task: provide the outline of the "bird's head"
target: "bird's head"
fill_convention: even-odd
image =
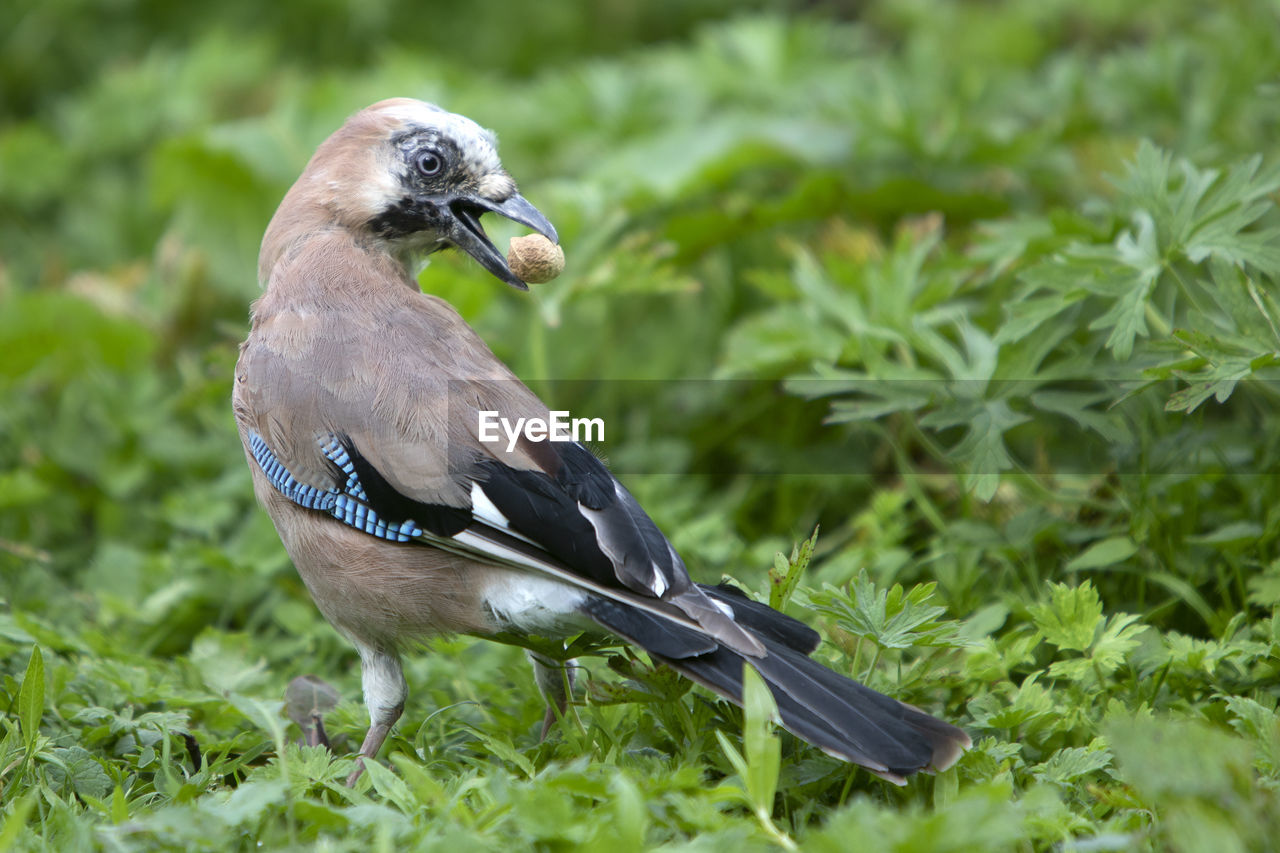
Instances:
[[[493,212],[524,225],[558,243],[553,224],[518,192],[517,185],[500,164],[494,135],[467,118],[420,101],[402,98],[381,101],[354,115],[319,148],[289,196],[299,193],[311,205],[318,204],[327,218],[367,239],[383,244],[388,252],[406,263],[443,248],[454,247],[465,251],[496,277],[518,289],[528,286],[511,271],[505,258],[488,237],[478,220],[484,213]],[[290,204],[287,196],[281,212]]]

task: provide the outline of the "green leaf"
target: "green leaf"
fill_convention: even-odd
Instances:
[[[1273,560],[1265,567],[1251,576],[1248,581],[1249,595],[1249,601],[1257,606],[1270,608],[1280,604],[1280,558]]]
[[[1206,534],[1196,535],[1187,537],[1187,541],[1197,544],[1216,545],[1239,544],[1249,544],[1257,542],[1263,535],[1264,531],[1261,525],[1253,521],[1247,520],[1238,520],[1224,525]]]
[[[1118,445],[1128,444],[1133,438],[1131,431],[1118,416],[1091,408],[1106,398],[1106,392],[1080,392],[1061,390],[1041,390],[1031,394],[1027,400],[1038,409],[1067,417],[1083,428],[1093,431],[1106,440]]]
[[[1002,345],[1019,341],[1041,328],[1051,319],[1076,303],[1079,297],[1071,298],[1061,294],[1055,294],[1050,296],[1024,297],[1005,305],[1006,320],[1001,326],[994,338],[995,344]]]
[[[1013,696],[1007,699],[996,692],[982,694],[970,703],[970,710],[977,725],[996,729],[1014,731],[1040,727],[1052,719],[1054,714],[1060,710],[1053,694],[1038,682],[1041,672],[1036,672],[1024,679]]]
[[[1030,245],[1050,241],[1056,234],[1053,224],[1045,218],[1029,217],[1004,220],[994,220],[981,224],[977,240],[969,252],[970,258],[992,265],[991,276],[998,275],[1017,263],[1025,261]]]
[[[1106,345],[1119,361],[1127,361],[1132,355],[1135,337],[1149,335],[1145,315],[1148,297],[1155,282],[1154,275],[1139,275],[1130,276],[1120,280],[1124,291],[1120,298],[1102,315],[1089,325],[1090,329],[1104,330],[1111,329]]]
[[[45,705],[45,670],[42,652],[38,645],[33,645],[31,654],[18,697],[18,716],[26,748],[30,752],[34,750],[39,734],[39,728]]]
[[[1045,762],[1034,770],[1037,779],[1063,785],[1083,776],[1106,768],[1111,765],[1113,757],[1104,740],[1098,737],[1087,747],[1069,747],[1058,750]]]
[[[787,305],[779,306],[738,323],[729,335],[725,344],[723,357],[717,375],[721,377],[754,376],[761,372],[799,366],[814,360],[833,361],[838,355],[846,337],[798,307]]]
[[[1101,600],[1089,580],[1075,587],[1050,582],[1051,600],[1047,603],[1032,605],[1029,611],[1035,625],[1044,635],[1047,641],[1064,650],[1084,651],[1090,647],[1103,620]]]
[[[212,690],[218,693],[231,694],[262,683],[265,679],[265,661],[261,656],[256,660],[249,660],[250,646],[247,636],[231,635],[210,628],[203,631],[193,644],[189,656],[190,661],[198,670],[205,684]]]
[[[365,773],[369,778],[375,791],[386,800],[395,805],[404,815],[413,815],[419,812],[423,804],[419,802],[404,780],[398,777],[388,768],[375,760],[365,760]]]
[[[717,729],[715,734],[724,753],[736,772],[746,785],[750,772],[745,759],[741,753],[736,749],[722,730]]]
[[[641,851],[646,849],[645,838],[650,821],[649,811],[644,795],[627,774],[619,772],[611,775],[609,782],[609,789],[612,799],[614,820],[611,829],[625,850]]]
[[[1135,719],[1113,719],[1106,724],[1105,731],[1119,767],[1119,777],[1165,805],[1187,804],[1186,798],[1234,799],[1238,781],[1251,773],[1251,751],[1247,743],[1239,737],[1199,721],[1186,719],[1153,720]]]
[[[50,766],[47,771],[51,782],[56,786],[67,786],[78,796],[102,799],[112,787],[112,782],[100,762],[89,752],[80,746],[56,747],[41,756]]]
[[[1133,614],[1115,613],[1108,618],[1105,627],[1092,646],[1089,657],[1099,672],[1109,674],[1119,667],[1125,660],[1127,655],[1139,645],[1139,635],[1148,628],[1138,622],[1139,617]]]
[[[129,819],[130,813],[126,797],[122,786],[118,783],[114,785],[110,805],[110,817],[113,824],[118,825],[125,823]]]
[[[25,827],[27,820],[34,808],[40,796],[40,791],[36,787],[26,791],[23,796],[8,808],[5,819],[0,827],[0,850],[8,851],[16,848],[19,837]]]
[[[757,813],[771,817],[779,778],[781,747],[779,738],[774,730],[779,721],[777,708],[771,693],[761,676],[750,666],[744,664],[743,683],[743,745],[747,774],[745,778],[748,794]]]
[[[514,746],[507,737],[483,732],[476,730],[476,734],[483,740],[486,749],[494,755],[518,768],[527,778],[532,778],[536,772],[536,768],[529,758]]]
[[[1122,562],[1135,554],[1139,548],[1129,536],[1116,536],[1095,543],[1080,554],[1067,562],[1063,569],[1069,572],[1106,567]]]
[[[204,799],[200,804],[200,810],[226,827],[250,827],[256,825],[285,802],[290,794],[285,780],[256,778],[241,784],[233,791]]]
[[[901,649],[916,646],[961,646],[967,644],[960,623],[938,620],[946,612],[945,608],[927,603],[932,597],[938,585],[934,583],[917,584],[906,593],[900,584],[881,590],[862,569],[849,584],[848,593],[828,585],[821,591],[809,597],[817,611],[833,616],[842,631],[872,640],[882,648]]]
[[[776,553],[774,566],[769,572],[770,587],[769,606],[780,611],[785,608],[811,560],[820,528],[816,527],[810,537],[794,547],[789,559],[785,558],[781,552]]]
[[[1012,467],[1013,461],[1005,444],[1004,433],[1030,420],[1028,416],[1014,411],[1004,399],[994,399],[971,404],[963,402],[942,406],[920,419],[920,425],[942,427],[967,424],[968,429],[963,439],[948,452],[948,456],[960,464],[965,474],[966,485],[982,500],[991,500],[1000,482],[1000,473]]]

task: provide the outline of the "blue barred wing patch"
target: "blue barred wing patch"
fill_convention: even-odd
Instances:
[[[373,536],[395,542],[407,542],[422,535],[423,530],[415,520],[407,519],[401,522],[388,522],[367,504],[368,496],[347,450],[335,435],[326,436],[320,442],[321,453],[347,477],[341,488],[322,489],[301,483],[284,466],[258,434],[250,432],[249,441],[251,454],[274,488],[292,502],[306,508],[326,512],[341,522]]]

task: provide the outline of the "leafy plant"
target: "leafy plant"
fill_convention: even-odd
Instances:
[[[762,3],[613,3],[581,13],[549,6],[527,20],[501,2],[425,17],[402,2],[256,5],[237,1],[178,12],[18,2],[0,66],[0,708],[0,849],[645,849],[660,847],[867,849],[1262,849],[1275,834],[1280,642],[1280,432],[1276,403],[1280,273],[1274,8],[1264,2],[873,2],[857,8]],[[507,292],[461,261],[438,255],[419,282],[456,305],[515,371],[554,401],[611,425],[604,451],[704,583],[723,576],[822,629],[821,661],[965,727],[975,744],[953,770],[892,788],[776,730],[767,694],[749,679],[744,711],[719,701],[638,654],[584,641],[543,651],[582,660],[583,690],[548,739],[540,739],[543,708],[519,649],[439,637],[406,664],[413,697],[382,756],[355,791],[342,785],[366,720],[352,651],[318,615],[253,496],[226,399],[255,284],[256,247],[271,211],[314,147],[353,109],[399,93],[435,100],[499,130],[505,164],[560,230],[569,260],[564,276],[526,296]]]

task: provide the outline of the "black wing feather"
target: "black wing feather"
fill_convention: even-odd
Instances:
[[[491,458],[477,462],[475,476],[488,498],[508,520],[513,530],[544,547],[551,556],[596,582],[654,596],[682,592],[691,586],[684,564],[659,529],[629,493],[596,457],[576,443],[552,444],[559,464],[553,475],[537,470],[518,470]]]
[[[557,444],[558,469],[555,473],[555,479],[570,496],[588,508],[598,510],[603,509],[615,500],[615,479],[604,464],[584,447],[575,442]]]
[[[552,557],[569,568],[603,585],[617,586],[617,578],[613,564],[599,547],[593,527],[581,512],[577,501],[546,474],[539,471],[515,469],[488,458],[478,464],[476,472],[477,480],[492,503],[509,521],[511,530],[538,544]]]

